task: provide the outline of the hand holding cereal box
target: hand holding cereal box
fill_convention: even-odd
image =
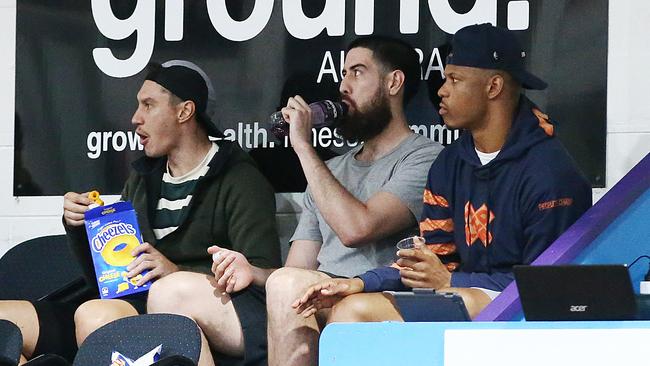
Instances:
[[[129,201],[119,202],[110,205],[98,206],[89,210],[85,214],[85,226],[95,270],[97,282],[101,298],[111,299],[148,290],[152,282],[148,282],[141,286],[136,286],[137,281],[148,271],[143,272],[132,278],[127,278],[127,272],[126,267],[136,258],[131,255],[132,251],[142,243],[142,238],[137,220],[136,212]],[[97,202],[99,196],[94,192],[90,192],[97,197],[89,197]]]

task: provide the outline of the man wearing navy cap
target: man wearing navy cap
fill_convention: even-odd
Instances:
[[[454,292],[461,295],[471,316],[475,316],[513,280],[512,267],[518,264],[529,264],[591,206],[591,187],[554,134],[554,129],[547,117],[522,93],[522,89],[545,89],[547,84],[524,69],[526,56],[513,32],[487,24],[466,26],[455,34],[445,70],[445,82],[438,92],[441,98],[440,114],[449,127],[465,129],[465,133],[441,153],[431,167],[423,197],[424,206],[419,228],[427,245],[399,251],[396,266],[377,268],[352,279],[332,279],[311,287],[299,301],[298,311],[307,316],[322,307],[333,307],[330,321],[367,321],[402,320],[401,313],[379,292],[385,290],[407,291],[413,288],[431,288],[437,291]]]
[[[212,88],[209,79],[197,65],[181,60],[173,60],[162,65],[152,64],[137,95],[138,106],[132,118],[132,123],[144,148],[144,156],[134,162],[132,172],[123,189],[122,199],[131,201],[138,215],[138,221],[144,242],[131,253],[137,257],[127,268],[127,276],[141,284],[155,279],[147,297],[139,294],[120,299],[86,301],[75,310],[75,304],[44,302],[24,302],[0,303],[0,317],[12,320],[23,329],[24,346],[23,354],[27,358],[43,353],[63,354],[72,361],[77,345],[97,328],[115,319],[148,311],[177,313],[193,318],[202,330],[202,349],[198,365],[214,365],[210,349],[249,362],[263,362],[265,355],[266,312],[263,283],[268,275],[267,269],[280,267],[279,241],[275,225],[275,200],[272,188],[259,171],[251,158],[234,142],[225,141],[213,142],[208,137],[221,137],[221,133],[210,120]],[[92,201],[84,194],[69,192],[64,197],[64,225],[73,251],[83,265],[87,283],[93,286],[96,282],[84,226],[84,215]],[[250,278],[215,277],[212,254],[219,251],[238,254],[238,259],[244,258],[257,270]],[[142,329],[143,334],[153,330]]]

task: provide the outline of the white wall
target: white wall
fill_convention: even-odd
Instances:
[[[646,38],[650,31],[650,2],[643,0],[610,0],[607,126],[607,188],[594,190],[595,199],[599,198],[643,157],[650,151],[650,104],[648,98],[647,85],[650,81],[650,69],[647,64],[650,54]],[[15,22],[16,0],[0,0],[0,77],[0,172],[5,172],[0,181],[0,256],[14,245],[24,240],[37,236],[62,233],[60,219],[62,212],[62,197],[13,198],[13,142],[14,108],[15,42]],[[290,213],[297,208],[295,202],[298,195],[278,197],[278,207],[282,215],[277,216],[281,227],[295,225],[295,217]]]
[[[650,106],[648,88],[650,81],[650,69],[647,61],[650,57],[647,37],[650,32],[650,2],[643,0],[610,0],[609,11],[608,81],[607,126],[607,187],[611,187],[650,151]]]

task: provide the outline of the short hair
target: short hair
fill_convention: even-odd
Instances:
[[[411,45],[404,41],[396,38],[378,35],[373,35],[358,38],[348,45],[347,52],[354,48],[366,48],[373,52],[373,56],[387,71],[400,70],[405,74],[404,91],[404,105],[406,105],[412,98],[417,93],[421,79],[421,71],[419,57],[417,53]]]
[[[495,75],[499,75],[503,78],[504,82],[504,93],[507,94],[507,98],[512,102],[518,102],[520,95],[522,92],[522,85],[512,74],[508,72],[503,70],[493,69],[480,69],[484,71],[486,76],[491,77]]]

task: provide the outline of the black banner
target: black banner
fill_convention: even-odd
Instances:
[[[62,195],[67,191],[101,190],[102,194],[118,194],[128,174],[130,162],[143,153],[130,122],[137,105],[135,96],[140,87],[147,62],[186,59],[200,66],[210,76],[216,92],[217,104],[213,119],[229,139],[237,140],[256,159],[278,191],[301,191],[304,187],[298,163],[287,141],[276,139],[267,129],[268,116],[286,103],[287,97],[300,93],[309,101],[337,97],[346,44],[362,34],[390,34],[410,42],[421,56],[422,80],[420,91],[406,111],[413,130],[447,145],[459,134],[443,127],[435,109],[437,88],[441,85],[443,62],[451,34],[464,25],[488,22],[516,30],[527,53],[528,68],[550,84],[548,90],[526,93],[556,123],[558,135],[596,188],[605,186],[606,93],[608,1],[604,0],[581,1],[429,0],[212,0],[71,1],[23,0],[17,2],[16,90],[14,196]],[[327,127],[314,132],[314,140],[323,158],[339,154],[352,146]]]

